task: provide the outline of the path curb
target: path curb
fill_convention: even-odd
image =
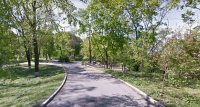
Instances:
[[[128,83],[121,79],[118,78],[114,76],[105,72],[104,71],[98,70],[97,71],[101,71],[101,72],[105,73],[110,76],[124,83],[125,84],[132,88],[133,90],[135,90],[138,94],[142,95],[144,98],[153,104],[158,107],[166,107],[164,105],[161,104],[146,94],[146,93],[144,93],[144,92],[133,86],[134,86]],[[87,66],[80,65],[84,67],[87,67]],[[91,66],[90,67],[95,68]],[[95,69],[96,70],[96,69]]]
[[[144,98],[151,102],[151,103],[159,107],[166,107],[164,105],[161,104],[152,98],[142,91],[132,85],[124,81],[124,80],[122,80],[110,74],[106,73],[105,71],[104,73],[105,73],[110,76],[117,79],[118,80],[122,82],[127,85],[136,91],[138,94],[142,95]],[[99,70],[100,71],[100,70]],[[103,71],[102,72],[103,72]]]
[[[53,100],[53,99],[59,92],[62,88],[66,82],[68,74],[67,75],[67,71],[63,66],[63,68],[65,71],[65,77],[62,83],[58,89],[45,101],[39,106],[42,107],[46,107],[46,106],[49,102]]]

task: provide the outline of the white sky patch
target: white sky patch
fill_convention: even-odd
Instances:
[[[199,25],[199,21],[200,21],[199,17],[200,15],[200,11],[198,9],[184,8],[185,9],[180,10],[182,9],[176,10],[178,9],[173,9],[170,11],[169,12],[166,16],[163,21],[167,23],[168,24],[169,22],[169,27],[172,28],[173,32],[174,31],[177,29],[181,30],[180,29],[184,32],[187,30],[185,29],[189,29],[189,28],[188,24],[184,23],[181,17],[181,14],[183,14],[188,10],[190,10],[194,12],[195,14],[195,16],[193,18],[195,21],[191,28],[193,28],[198,25]]]
[[[61,27],[62,25],[62,29],[60,29],[60,31],[64,31],[74,33],[75,30],[79,28],[78,24],[77,26],[75,26],[68,24],[68,21],[66,20],[62,20],[64,21],[59,21],[58,23]],[[81,8],[85,9],[87,6],[88,5],[84,3],[79,0],[70,0],[74,5],[77,9],[76,11],[80,9]],[[76,36],[81,37],[79,38],[83,39],[87,36],[83,34],[84,35],[80,35],[76,34]],[[62,19],[67,16],[65,15],[61,15],[60,19],[61,18]],[[55,10],[55,12],[57,11],[59,10]]]

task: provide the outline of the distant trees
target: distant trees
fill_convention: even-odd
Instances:
[[[69,57],[74,58],[80,53],[81,45],[82,41],[81,38],[80,38],[69,32],[59,32],[53,35],[55,47],[55,51],[57,51],[57,55],[61,57],[66,56],[64,57]]]
[[[39,54],[41,57],[41,55],[46,58],[46,62],[47,61],[49,57],[50,60],[52,56],[55,56],[55,50],[56,52],[54,44],[55,44],[55,43],[52,31],[54,30],[50,27],[52,26],[47,26],[45,25],[44,27],[40,29],[39,35],[38,38]]]
[[[168,10],[164,5],[162,1],[151,1],[147,2],[143,1],[125,1],[117,0],[99,1],[93,0],[95,1],[91,1],[86,9],[80,11],[80,15],[82,23],[81,27],[79,30],[80,33],[87,33],[89,40],[93,40],[93,35],[96,35],[100,42],[96,42],[93,47],[97,46],[98,47],[107,46],[106,52],[106,62],[112,63],[116,59],[125,60],[121,57],[117,59],[117,53],[127,48],[126,50],[134,50],[135,59],[130,61],[131,58],[125,59],[127,60],[123,62],[134,62],[135,70],[139,71],[140,64],[145,62],[142,61],[142,57],[146,57],[147,53],[145,54],[151,47],[155,41],[156,31],[157,27],[163,24],[162,21]],[[129,66],[131,64],[125,63]],[[124,54],[128,54],[125,51]],[[109,59],[110,57],[110,61],[107,61]],[[98,51],[100,52],[100,49]],[[125,55],[128,56],[130,55]]]
[[[123,14],[123,10],[119,9],[121,8],[116,8],[112,5],[109,6],[108,4],[104,3],[104,4],[99,1],[91,1],[87,8],[88,9],[82,10],[80,12],[80,16],[82,19],[82,24],[80,30],[79,28],[79,33],[85,33],[89,36],[88,37],[87,39],[89,44],[87,51],[88,49],[90,54],[91,53],[89,57],[91,61],[92,53],[99,53],[92,57],[101,57],[101,59],[104,59],[104,55],[105,55],[106,67],[108,67],[109,62],[113,62],[108,60],[110,57],[113,61],[113,59],[116,54],[117,50],[118,50],[123,47],[124,42],[125,44],[126,39],[123,35],[128,34],[128,27],[126,27],[127,23],[128,22],[123,22],[125,16]],[[104,50],[102,47],[107,47],[104,53]],[[94,49],[90,49],[91,46]],[[95,49],[95,51],[92,50]]]
[[[199,57],[200,55],[198,46],[199,40],[199,25],[192,31],[191,25],[196,21],[192,18],[195,14],[191,11],[187,11],[182,16],[183,21],[188,24],[190,28],[190,32],[185,34],[183,38],[183,34],[172,32],[167,25],[163,20],[170,9],[179,8],[189,7],[199,10],[198,6],[199,2],[193,0],[187,1],[183,0],[173,1],[167,3],[166,1],[158,1],[152,0],[146,1],[128,0],[130,1],[116,0],[106,0],[108,1],[100,0],[92,0],[88,5],[87,9],[82,9],[78,12],[82,22],[78,31],[80,34],[84,33],[88,36],[84,41],[82,51],[85,58],[98,60],[102,62],[104,58],[108,69],[109,64],[111,69],[113,63],[122,65],[124,70],[125,67],[127,67],[132,71],[141,72],[141,79],[146,72],[151,72],[160,71],[164,72],[163,81],[163,86],[162,90],[164,94],[165,81],[169,74],[177,75],[177,77],[181,76],[184,78],[198,78],[199,74]],[[173,35],[171,39],[167,39],[169,35]],[[167,26],[163,29],[159,28],[162,24],[162,27]],[[183,4],[178,5],[179,2],[182,2]],[[105,50],[101,47],[104,47],[107,46]]]

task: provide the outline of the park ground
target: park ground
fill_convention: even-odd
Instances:
[[[88,64],[88,63],[84,66],[89,67],[91,67],[105,72],[123,80],[127,82],[141,90],[154,99],[162,104],[167,107],[200,107],[200,81],[197,79],[187,80],[189,81],[183,80],[171,79],[170,77],[166,79],[166,85],[165,83],[164,93],[162,93],[163,76],[164,76],[162,72],[153,72],[155,73],[149,72],[144,72],[143,77],[142,79],[141,76],[142,72],[130,71],[125,71],[121,70],[121,67],[119,66],[114,67],[114,69],[106,69],[102,68],[104,67],[103,65],[95,66],[92,64]]]
[[[17,79],[13,81],[9,80],[3,81],[5,80],[0,80],[0,89],[2,94],[0,94],[0,106],[15,106],[17,107],[22,106],[38,106],[50,96],[60,85],[64,77],[64,71],[62,68],[54,66],[40,65],[40,77],[34,77],[34,70],[29,70],[27,65],[16,65],[11,67],[16,71]],[[182,81],[174,81],[169,79],[166,80],[165,91],[164,95],[161,91],[162,83],[162,78],[161,78],[163,74],[154,72],[154,74],[150,73],[145,73],[143,78],[141,80],[141,73],[139,72],[129,71],[115,70],[99,68],[94,68],[100,70],[113,75],[129,83],[138,88],[162,104],[167,107],[199,107],[200,103],[200,81],[198,80],[185,81],[185,83]]]

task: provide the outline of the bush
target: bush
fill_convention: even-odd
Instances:
[[[75,57],[75,61],[79,61],[83,60],[83,56],[82,55],[78,55]]]
[[[83,60],[89,60],[89,57],[85,56],[84,55]]]
[[[70,62],[69,57],[65,55],[61,55],[63,56],[60,56],[59,61],[60,62]]]
[[[84,61],[81,61],[81,65],[84,65]]]

